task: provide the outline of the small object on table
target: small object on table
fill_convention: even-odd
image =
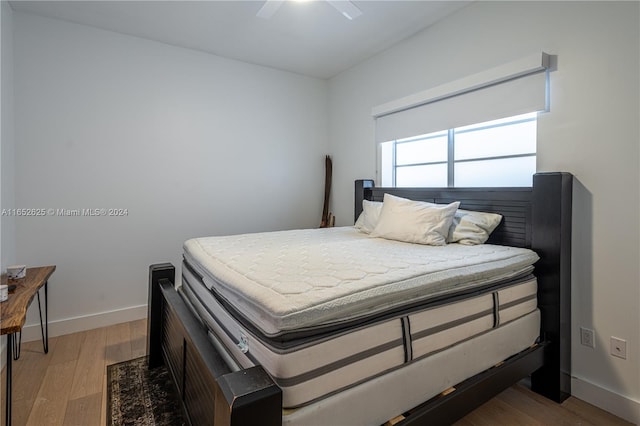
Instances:
[[[7,267],[7,275],[8,279],[12,280],[24,278],[26,275],[26,269],[27,269],[26,265],[13,265]]]

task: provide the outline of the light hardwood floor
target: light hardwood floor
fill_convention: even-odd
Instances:
[[[144,355],[146,350],[146,320],[140,320],[49,339],[49,354],[43,354],[41,341],[23,343],[21,357],[13,363],[13,426],[29,425],[37,426],[60,425],[89,426],[106,425],[106,366],[115,363]],[[457,426],[568,425],[628,425],[629,423],[591,405],[572,397],[560,405],[545,399],[519,384],[508,389],[458,422]],[[4,425],[4,393],[2,399],[2,422]],[[5,377],[2,373],[2,387],[4,392]]]

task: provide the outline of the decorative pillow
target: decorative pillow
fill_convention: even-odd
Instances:
[[[485,243],[491,234],[502,220],[502,216],[498,214],[464,210],[460,209],[455,213],[452,224],[449,230],[447,241],[450,243],[458,243],[466,245],[475,245]]]
[[[460,202],[456,202],[446,205],[434,205],[430,203],[410,200],[385,193],[379,220],[371,234],[371,236],[413,243],[432,245],[445,245],[447,235]]]
[[[363,200],[363,210],[357,220],[355,224],[355,228],[364,233],[368,234],[372,232],[378,222],[383,203],[381,202],[375,202],[367,200]]]

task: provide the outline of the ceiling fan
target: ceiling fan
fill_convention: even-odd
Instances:
[[[363,14],[362,11],[349,0],[324,0],[332,6],[345,17],[350,20],[352,20]],[[284,2],[286,0],[266,0],[261,9],[257,12],[256,16],[266,19],[270,18],[274,15]]]

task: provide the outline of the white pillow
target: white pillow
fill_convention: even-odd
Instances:
[[[362,204],[363,208],[362,212],[358,218],[355,224],[355,228],[364,233],[368,234],[372,232],[378,222],[383,203],[381,202],[375,202],[367,200],[363,200]]]
[[[445,245],[447,235],[460,202],[456,202],[446,205],[439,206],[424,202],[410,200],[384,193],[384,200],[378,223],[370,235],[374,237],[378,237],[413,243],[432,245]]]
[[[450,243],[458,243],[466,245],[475,245],[485,243],[491,234],[499,224],[503,217],[498,214],[464,210],[458,209],[454,217],[450,228],[447,240]]]

